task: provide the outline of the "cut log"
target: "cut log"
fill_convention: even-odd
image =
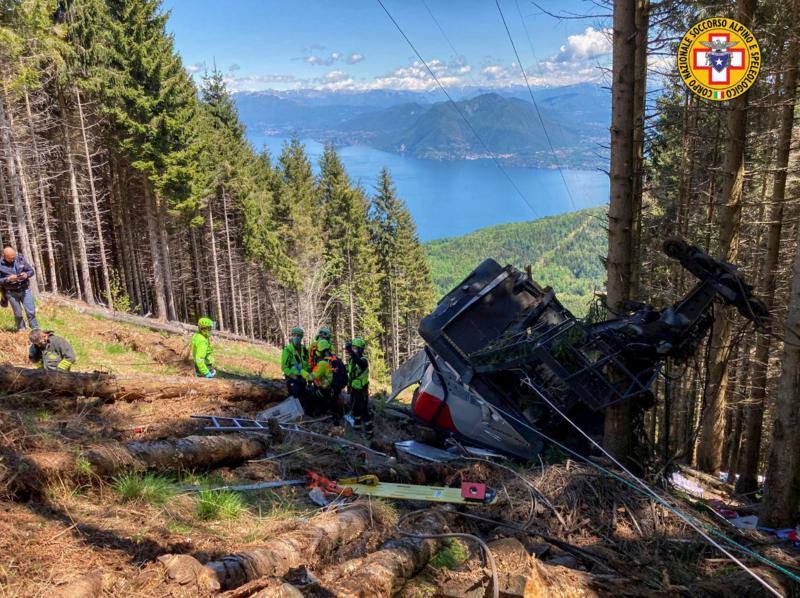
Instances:
[[[65,585],[56,587],[52,592],[51,596],[55,598],[100,598],[103,594],[103,578],[101,572],[95,572],[79,578]]]
[[[4,365],[0,365],[0,387],[8,394],[41,392],[70,397],[85,396],[96,397],[110,401],[158,400],[190,396],[221,399],[233,401],[248,400],[260,404],[266,404],[283,400],[287,395],[285,383],[280,380],[236,380],[219,378],[211,379],[175,376],[122,376],[101,372],[82,373],[74,372],[55,372]]]
[[[272,438],[265,435],[257,437],[248,437],[236,435],[212,436],[192,436],[176,439],[111,444],[91,447],[78,453],[40,451],[21,455],[5,454],[4,459],[12,473],[11,488],[18,491],[38,492],[51,480],[76,478],[88,473],[84,464],[88,463],[93,474],[102,477],[110,477],[122,472],[155,469],[172,471],[176,470],[212,467],[224,463],[237,463],[263,455],[268,445],[280,436],[277,431]]]
[[[358,503],[351,507],[332,513],[327,513],[313,518],[296,529],[281,535],[260,546],[247,549],[208,563],[205,565],[222,590],[234,589],[260,577],[271,576],[282,576],[291,568],[301,565],[312,566],[328,556],[340,545],[349,543],[370,527],[370,511],[367,505]]]
[[[408,537],[391,540],[383,545],[380,549],[362,558],[354,559],[331,568],[320,574],[320,589],[327,595],[342,597],[352,597],[365,598],[391,596],[409,579],[422,570],[441,547],[441,541],[437,539],[425,539]],[[443,525],[441,518],[432,513],[419,518],[414,527],[424,533],[437,534],[442,531]]]

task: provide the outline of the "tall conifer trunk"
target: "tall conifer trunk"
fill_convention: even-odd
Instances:
[[[81,205],[73,156],[73,152],[65,101],[61,89],[58,94],[61,111],[62,132],[64,145],[64,151],[68,176],[75,229],[75,240],[78,252],[78,264],[80,268],[80,278],[83,289],[83,298],[90,305],[94,305],[95,301],[91,276],[91,272],[88,260],[88,254]]]
[[[156,314],[158,319],[163,320],[168,319],[167,302],[165,290],[165,283],[160,248],[158,228],[158,220],[156,214],[158,208],[155,204],[155,199],[151,189],[149,179],[142,174],[142,184],[144,193],[145,215],[148,231],[148,237],[150,252],[150,265],[153,276],[153,293],[156,305]]]
[[[793,268],[782,363],[783,369],[777,391],[772,439],[767,472],[768,489],[764,501],[761,525],[780,527],[796,524],[796,516],[800,500],[800,436],[797,431],[800,426],[800,344],[797,339],[800,328],[800,244],[798,244]],[[783,105],[781,109],[781,122],[776,157],[775,180],[773,184],[773,209],[783,205],[794,121],[794,112],[800,62],[800,41],[798,31],[800,24],[800,0],[791,0],[792,25],[789,29],[790,41],[784,78]],[[743,475],[753,476],[752,469],[757,469],[758,447],[749,446],[742,469]],[[756,425],[756,420],[763,419],[763,402],[754,405],[753,421],[748,421],[748,430]],[[774,279],[765,281],[773,285],[770,299],[774,299]],[[768,260],[772,259],[770,253],[765,260],[765,272]],[[774,277],[774,269],[769,271],[769,275]]]
[[[79,119],[84,156],[86,163],[90,197],[95,223],[98,245],[98,251],[100,255],[101,273],[106,301],[109,308],[114,309],[106,250],[101,217],[95,183],[94,171],[89,146],[83,107],[79,89],[73,87]]]
[[[24,95],[26,114],[32,146],[37,179],[37,189],[39,200],[47,252],[48,280],[50,292],[58,293],[58,283],[56,274],[54,245],[53,243],[49,212],[46,195],[46,184],[44,180],[44,168],[42,162],[33,120],[32,112],[27,88],[25,88]],[[45,280],[44,275],[41,280]]]
[[[718,195],[712,196],[717,206],[717,220],[719,231],[718,258],[730,262],[735,262],[738,249],[739,226],[744,182],[744,156],[747,124],[749,91],[732,100],[727,120],[727,142]],[[722,464],[724,439],[725,399],[728,382],[728,369],[732,340],[732,330],[729,317],[718,317],[715,321],[711,337],[711,358],[708,384],[697,452],[697,465],[700,470],[711,473],[718,472]],[[751,27],[756,0],[737,0],[737,20],[746,26]]]
[[[629,298],[631,283],[631,263],[634,247],[633,180],[635,96],[634,88],[636,55],[636,0],[615,0],[613,22],[613,53],[610,186],[610,200],[608,216],[607,303],[611,313],[623,313],[624,302]],[[631,454],[633,437],[630,401],[624,401],[607,409],[605,421],[604,444],[607,450],[617,457],[625,459]]]

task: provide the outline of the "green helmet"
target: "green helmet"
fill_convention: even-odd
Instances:
[[[291,329],[291,335],[294,336],[298,336],[302,337],[304,335],[304,331],[302,327],[295,327]]]
[[[357,337],[353,339],[351,343],[353,347],[355,347],[363,349],[366,347],[366,342],[361,337]]]
[[[332,333],[329,327],[326,326],[321,328],[320,329],[317,335],[317,338],[322,339],[330,340],[332,337]]]
[[[327,350],[331,350],[331,344],[328,340],[324,339],[320,339],[317,343],[317,350],[320,354],[321,353]]]
[[[210,318],[206,317],[203,317],[199,319],[198,323],[198,327],[202,329],[206,328],[210,330],[213,326],[213,322]]]

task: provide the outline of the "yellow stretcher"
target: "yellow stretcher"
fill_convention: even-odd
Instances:
[[[458,504],[493,504],[497,499],[496,492],[482,484],[467,482],[463,482],[460,488],[380,482],[376,475],[368,475],[350,478],[344,478],[337,481],[339,486],[352,488],[354,494],[379,498],[389,498],[402,500],[425,501]]]

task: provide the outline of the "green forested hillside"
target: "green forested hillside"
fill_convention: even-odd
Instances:
[[[485,228],[460,237],[437,240],[425,244],[438,297],[445,294],[485,258],[492,257],[503,265],[512,264],[521,269],[528,264],[533,265],[533,277],[539,284],[552,286],[563,304],[577,315],[584,315],[594,290],[605,287],[605,270],[600,258],[607,250],[605,206],[527,222],[508,224]]]

